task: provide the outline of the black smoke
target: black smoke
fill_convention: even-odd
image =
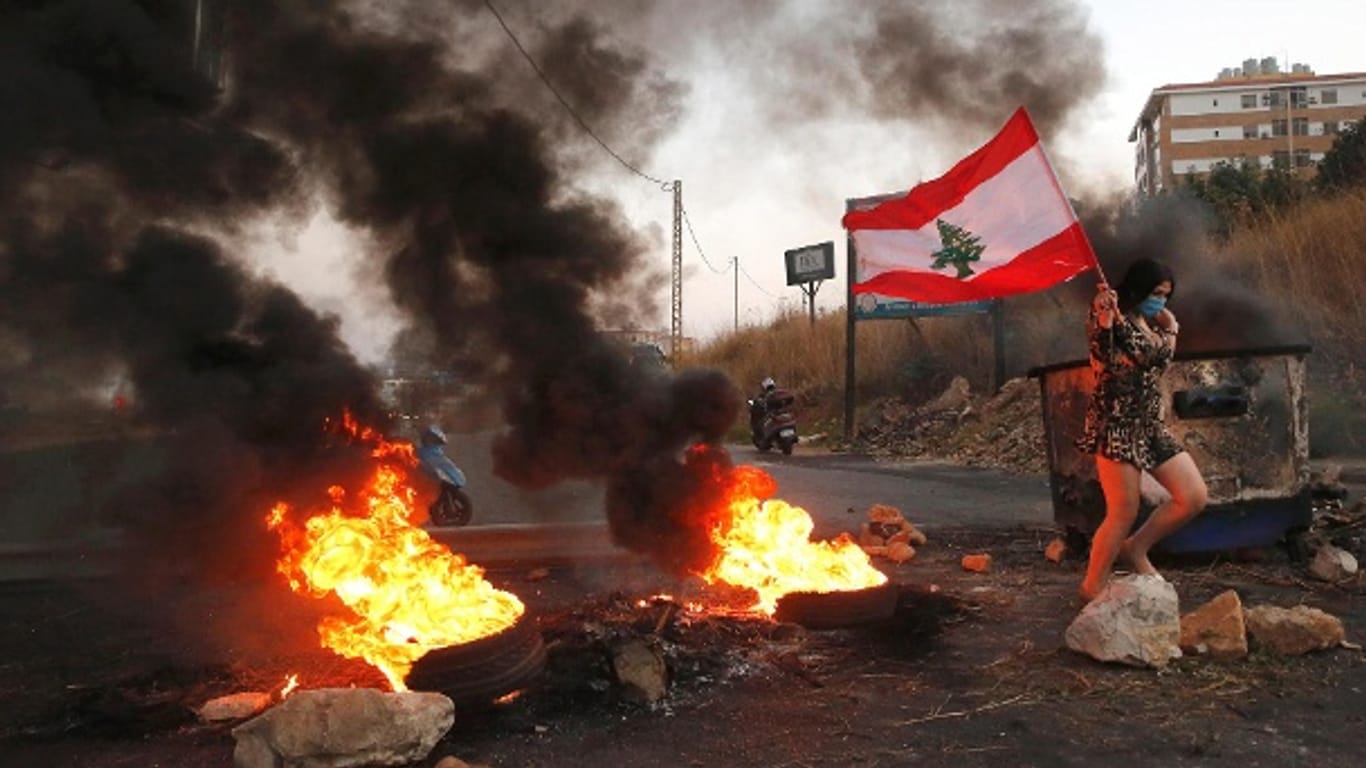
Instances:
[[[1022,3],[1005,0],[972,0],[953,4],[882,3],[875,8],[871,31],[856,44],[858,66],[870,89],[869,106],[883,117],[904,118],[956,133],[966,131],[990,135],[1019,105],[1027,108],[1044,139],[1055,137],[1071,114],[1098,94],[1105,82],[1104,47],[1099,35],[1090,28],[1087,9],[1072,0]]]
[[[1226,262],[1216,262],[1209,251],[1208,214],[1203,203],[1181,192],[1144,200],[1116,199],[1106,203],[1078,204],[1078,212],[1107,280],[1114,286],[1121,282],[1129,265],[1140,258],[1152,258],[1170,266],[1177,286],[1169,306],[1181,324],[1179,351],[1183,353],[1227,352],[1306,343],[1307,333],[1269,297],[1251,288],[1254,279]],[[1095,283],[1094,279],[1077,280],[1082,286],[1077,299],[1089,302]]]
[[[597,308],[654,316],[647,248],[611,203],[573,191],[569,155],[555,148],[568,129],[527,116],[544,113],[545,85],[528,76],[509,86],[505,54],[481,60],[453,50],[446,33],[468,39],[498,31],[480,2],[403,4],[454,26],[413,29],[364,6],[267,2],[207,3],[222,43],[222,80],[193,67],[191,2],[58,0],[7,7],[0,19],[7,78],[0,92],[0,109],[18,119],[1,124],[0,334],[28,363],[4,370],[0,385],[17,399],[37,387],[72,405],[90,400],[93,381],[123,376],[133,389],[130,421],[162,442],[164,458],[148,480],[123,487],[101,513],[130,533],[141,565],[157,563],[160,574],[263,573],[275,552],[262,536],[264,512],[275,498],[293,499],[359,472],[355,455],[329,440],[322,425],[348,409],[364,423],[385,428],[374,379],[339,340],[337,319],[319,315],[283,286],[255,277],[233,250],[234,236],[259,215],[304,214],[315,199],[378,244],[369,264],[438,367],[457,367],[500,402],[507,428],[495,451],[498,474],[529,488],[578,477],[620,486],[620,478],[667,474],[692,441],[720,439],[739,411],[739,391],[719,372],[695,372],[673,377],[637,367],[598,331]],[[605,82],[613,88],[583,107],[609,136],[631,136],[642,151],[661,133],[661,121],[633,133],[619,113],[646,105],[660,115],[674,110],[682,88],[652,69],[639,51],[618,48],[598,25],[573,17],[540,26],[527,45],[551,63],[565,93],[581,98]],[[680,522],[655,511],[653,496],[615,493],[612,505],[637,520],[658,516],[663,529]]]

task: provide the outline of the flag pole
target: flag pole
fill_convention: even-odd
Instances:
[[[1038,145],[1049,170],[1050,179],[1057,193],[1066,205],[1074,221],[1080,222],[1070,199],[1062,189],[1057,173],[1044,143],[1040,140]],[[1101,284],[1108,287],[1109,283],[1087,234],[1084,226],[1079,226],[1079,231],[1088,251],[1091,256]],[[1033,127],[1032,118],[1029,118],[1031,127]],[[1028,118],[1028,112],[1022,108]]]

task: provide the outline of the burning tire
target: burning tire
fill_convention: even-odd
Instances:
[[[826,629],[852,626],[888,619],[894,614],[898,599],[898,590],[891,582],[860,590],[821,593],[813,592],[802,592],[790,593],[779,599],[774,617],[778,621],[798,624],[813,629]]]
[[[487,704],[505,695],[527,687],[539,678],[545,667],[546,653],[542,638],[533,621],[524,614],[516,623],[500,632],[463,644],[432,650],[415,663],[406,681],[410,689],[440,692],[448,696],[458,705]]]

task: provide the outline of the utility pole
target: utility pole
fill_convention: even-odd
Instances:
[[[682,346],[682,218],[683,212],[682,203],[681,180],[673,180],[674,206],[672,252],[672,299],[670,353],[671,360],[676,366]]]
[[[734,279],[733,297],[734,303],[734,331],[738,332],[738,297],[739,269],[738,256],[732,258],[732,268],[734,271],[733,279]]]

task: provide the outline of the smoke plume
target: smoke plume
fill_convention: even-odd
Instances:
[[[0,148],[0,201],[4,206],[1,335],[28,364],[3,370],[0,385],[17,400],[28,389],[67,393],[68,406],[93,398],[91,383],[123,376],[133,390],[131,419],[168,446],[156,476],[121,490],[104,513],[133,534],[140,562],[156,551],[198,570],[264,568],[274,550],[258,536],[268,502],[356,472],[353,454],[326,441],[322,425],[348,409],[365,423],[385,427],[374,379],[338,340],[336,319],[317,315],[281,285],[252,277],[232,250],[233,235],[256,216],[306,210],[315,198],[380,244],[373,267],[438,366],[455,368],[502,401],[507,429],[496,450],[497,473],[528,488],[569,479],[645,478],[642,467],[681,466],[681,451],[694,440],[718,440],[738,414],[740,394],[722,374],[699,371],[674,378],[638,367],[598,332],[597,306],[629,307],[645,319],[656,311],[649,293],[621,301],[653,276],[644,246],[611,203],[573,192],[555,141],[567,128],[529,119],[546,97],[543,83],[527,78],[519,90],[493,70],[506,56],[456,55],[446,37],[425,36],[359,4],[340,8],[266,2],[207,3],[207,18],[221,20],[223,84],[195,63],[190,3],[65,0],[8,9],[0,19],[8,73],[0,104],[20,121],[5,123]],[[575,17],[543,26],[528,44],[552,67],[564,91],[578,98],[610,91],[582,106],[608,136],[630,136],[644,152],[676,105],[682,87],[655,72],[638,52],[615,47],[597,24]],[[480,3],[404,5],[457,25],[441,34],[468,38],[493,27]],[[626,516],[673,525],[647,496],[613,497]],[[640,132],[618,117],[645,104],[657,121]],[[648,537],[626,531],[621,542],[648,550]]]
[[[976,0],[953,4],[883,3],[875,12],[871,33],[859,41],[857,62],[872,91],[869,106],[884,117],[901,117],[934,124],[944,130],[994,132],[1017,106],[1026,106],[1044,139],[1054,137],[1072,112],[1098,94],[1104,82],[1103,45],[1098,35],[1088,27],[1088,12],[1076,2],[1061,0],[1024,4],[1001,0]]]

